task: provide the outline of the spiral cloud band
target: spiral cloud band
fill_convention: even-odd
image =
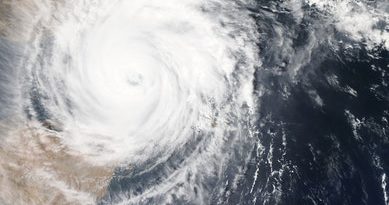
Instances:
[[[62,49],[68,49],[77,69],[71,68],[67,70],[58,65],[59,71],[53,75],[63,76],[67,94],[72,105],[72,117],[68,112],[64,114],[66,129],[70,134],[63,138],[70,146],[88,155],[96,156],[98,160],[111,160],[127,158],[133,163],[158,153],[162,146],[165,153],[178,145],[185,143],[192,135],[194,127],[209,130],[212,123],[203,123],[212,120],[212,104],[221,107],[232,88],[232,83],[241,81],[240,76],[232,76],[238,59],[232,57],[234,50],[240,46],[227,36],[227,30],[224,35],[210,17],[205,16],[196,10],[195,2],[182,5],[175,2],[165,2],[161,5],[141,2],[121,2],[113,8],[112,14],[79,34],[78,39],[68,39],[70,35],[66,33],[59,33],[57,38]],[[250,73],[254,72],[248,65],[241,68],[243,72]],[[250,89],[250,79],[242,85],[243,89]],[[74,23],[64,28],[65,32],[72,29]],[[246,56],[252,55],[249,45]],[[240,98],[247,102],[251,100],[247,95],[248,99]],[[72,47],[72,41],[78,42]],[[243,105],[232,105],[237,108]],[[53,110],[67,110],[54,108]]]
[[[180,198],[184,196],[195,199],[200,203],[210,197],[203,191],[213,185],[208,180],[222,178],[228,164],[233,160],[244,161],[250,149],[244,150],[245,143],[249,143],[255,107],[253,101],[253,76],[256,51],[254,45],[255,24],[244,11],[237,12],[245,2],[225,4],[217,1],[177,0],[159,1],[96,1],[88,0],[62,3],[40,2],[26,3],[40,8],[39,17],[31,18],[35,25],[31,28],[28,46],[23,53],[28,58],[21,63],[24,67],[19,78],[22,92],[19,98],[23,101],[20,114],[31,132],[36,133],[39,143],[52,149],[60,149],[61,155],[69,156],[70,168],[82,173],[87,166],[92,174],[103,172],[109,179],[113,174],[118,178],[125,172],[131,171],[135,181],[144,175],[142,191],[135,187],[128,187],[111,196],[74,185],[84,183],[80,177],[87,174],[78,174],[79,178],[72,179],[63,178],[60,173],[65,171],[55,166],[30,165],[29,175],[41,184],[32,186],[47,186],[53,188],[48,192],[70,203],[93,203],[99,198],[102,203],[139,203],[173,193]],[[20,144],[20,138],[9,137],[9,144]],[[225,154],[229,148],[235,149],[237,154]],[[169,197],[165,197],[160,203],[174,200]],[[46,161],[45,157],[36,157],[35,161]],[[51,150],[50,154],[56,156],[59,151]],[[237,175],[241,170],[229,170]],[[106,181],[99,189],[109,186]],[[19,153],[15,158],[22,158],[23,153]],[[24,135],[13,131],[11,135]],[[186,186],[176,186],[185,182]],[[198,196],[193,195],[193,191],[198,192]],[[35,193],[37,197],[45,194]],[[17,168],[22,173],[24,168]],[[44,164],[53,162],[38,162]]]

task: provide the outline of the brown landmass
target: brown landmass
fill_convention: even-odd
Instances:
[[[18,135],[11,136],[0,147],[0,202],[7,204],[85,204],[93,204],[105,194],[107,186],[113,174],[114,166],[99,166],[93,165],[87,162],[79,155],[70,153],[65,146],[61,145],[59,138],[52,134],[29,128],[16,133]]]

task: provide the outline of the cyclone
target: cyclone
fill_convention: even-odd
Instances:
[[[140,192],[136,186],[105,200],[104,195],[99,195],[104,203],[104,200],[114,201],[115,203],[136,203],[176,192],[177,196],[190,198],[194,189],[202,190],[214,183],[208,184],[208,178],[217,178],[226,170],[226,164],[238,157],[248,157],[248,150],[244,151],[244,145],[254,138],[248,135],[252,130],[253,114],[255,109],[253,96],[253,73],[256,59],[254,22],[244,12],[238,12],[241,6],[235,3],[221,6],[221,1],[82,1],[56,3],[58,8],[48,6],[35,1],[37,7],[48,9],[39,13],[53,18],[38,18],[32,28],[29,46],[24,51],[26,57],[21,64],[24,70],[18,76],[21,92],[19,97],[22,111],[20,121],[24,123],[28,132],[36,133],[40,145],[48,149],[60,149],[61,154],[71,155],[69,170],[81,167],[111,167],[109,172],[131,171],[134,179],[155,172],[156,174],[147,178]],[[68,200],[69,203],[93,203],[98,196],[81,191],[79,186],[58,176],[58,167],[29,165],[29,174],[36,180],[59,181],[41,186],[51,186],[62,200]],[[235,156],[225,156],[226,149],[235,148],[239,154]],[[210,197],[204,194],[195,197],[200,202]],[[181,188],[177,184],[190,180],[191,182]],[[8,137],[9,142],[21,139],[16,137]],[[58,155],[58,150],[50,150],[51,155]],[[14,131],[9,135],[22,135]],[[168,197],[160,201],[170,202]]]
[[[202,6],[189,2],[184,5],[166,2],[162,5],[140,2],[118,2],[107,11],[98,5],[89,9],[85,15],[94,16],[95,20],[88,20],[84,22],[68,19],[63,20],[53,33],[54,39],[52,43],[53,55],[48,59],[41,59],[52,69],[47,69],[46,65],[38,68],[32,68],[35,83],[42,81],[42,85],[30,85],[36,92],[48,95],[44,109],[47,115],[41,117],[58,122],[64,131],[61,137],[72,149],[95,159],[95,163],[113,161],[141,162],[145,155],[150,157],[171,152],[171,148],[184,143],[193,137],[194,130],[210,130],[212,126],[217,130],[213,107],[227,106],[226,97],[235,95],[231,89],[250,89],[250,77],[242,76],[243,72],[248,76],[253,72],[252,65],[243,65],[241,73],[233,76],[236,64],[241,56],[233,56],[239,46],[235,39],[227,36],[228,30],[224,35],[211,19],[195,10]],[[231,105],[232,109],[239,109],[243,104],[252,103],[249,94],[236,105]],[[253,61],[253,50],[249,47],[240,53]],[[241,88],[233,88],[233,84],[242,81]],[[244,77],[249,81],[243,83]],[[220,115],[224,114],[221,107]],[[250,40],[239,37],[244,41]],[[97,10],[102,10],[100,15]]]

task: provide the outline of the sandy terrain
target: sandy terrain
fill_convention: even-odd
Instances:
[[[0,146],[0,201],[9,204],[93,204],[96,200],[104,195],[107,186],[113,174],[114,167],[103,167],[91,165],[75,154],[70,154],[66,147],[62,146],[58,138],[54,135],[44,131],[38,131],[37,129],[29,128],[17,132],[4,143]]]

